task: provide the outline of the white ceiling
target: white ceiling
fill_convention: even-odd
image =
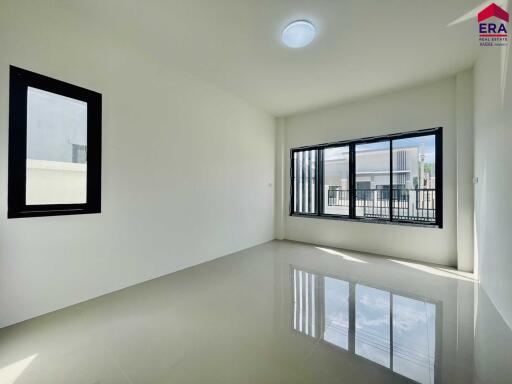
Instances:
[[[484,2],[468,0],[207,0],[92,0],[75,2],[78,11],[92,16],[107,28],[141,46],[160,60],[173,66],[183,68],[201,78],[242,97],[276,116],[287,115],[329,104],[347,101],[443,77],[472,66],[478,51],[477,25],[472,10]],[[311,46],[297,50],[285,47],[280,40],[280,33],[286,24],[295,19],[309,19],[318,27],[318,36]],[[459,18],[470,19],[450,25]]]

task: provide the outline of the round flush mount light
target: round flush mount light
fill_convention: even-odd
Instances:
[[[314,25],[310,22],[305,20],[298,20],[294,21],[286,26],[282,33],[282,40],[285,45],[291,48],[300,48],[304,47],[308,45],[314,40],[316,33],[316,29]]]

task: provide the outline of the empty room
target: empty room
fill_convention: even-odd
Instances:
[[[510,1],[445,0],[0,0],[0,384],[364,384],[379,383],[463,384],[512,383],[512,30]]]

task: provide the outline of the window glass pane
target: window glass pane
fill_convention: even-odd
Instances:
[[[380,141],[380,142],[364,144],[358,144],[355,149],[356,153],[356,217],[383,219],[389,219],[389,202],[390,198],[389,194],[390,174],[390,141]]]
[[[420,383],[430,384],[434,384],[435,340],[435,326],[436,308],[434,304],[429,303],[396,295],[393,295],[393,370],[398,373]]]
[[[324,340],[344,349],[348,350],[349,316],[349,283],[341,280],[325,277],[324,280],[324,298],[325,302],[324,331]]]
[[[430,135],[403,139],[393,140],[393,218],[399,220],[405,220],[422,222],[435,223],[436,219],[435,204],[436,204],[435,185],[436,180],[435,169],[435,155],[436,151],[435,144],[435,135]]]
[[[328,214],[345,215],[349,215],[349,146],[343,146],[345,147],[328,148],[324,150],[324,213]]]
[[[293,163],[294,161],[294,167],[293,184],[294,192],[293,211],[297,213],[316,213],[316,198],[315,194],[316,184],[316,150],[310,150],[306,151],[294,152]]]
[[[355,353],[388,368],[390,367],[390,293],[385,291],[380,290],[357,284],[355,298],[356,317],[355,336]]]
[[[34,88],[28,86],[27,103],[27,122],[26,205],[86,203],[87,161],[87,103],[74,99]]]

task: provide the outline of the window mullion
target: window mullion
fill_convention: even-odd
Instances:
[[[318,149],[316,155],[316,160],[317,164],[316,169],[316,187],[315,191],[316,195],[316,199],[317,215],[322,215],[324,212],[324,149]]]
[[[390,140],[390,157],[389,155],[390,162],[389,160],[390,166],[390,173],[389,194],[389,220],[393,222],[393,140]]]
[[[350,143],[349,146],[349,218],[355,218],[356,208],[356,190],[355,181],[356,177],[355,172],[355,143]]]
[[[435,135],[435,142],[436,150],[435,154],[436,158],[436,162],[435,167],[436,171],[436,177],[435,190],[436,192],[435,201],[436,223],[441,229],[443,224],[443,181],[443,147],[441,129],[439,129]]]
[[[292,214],[297,212],[297,207],[296,203],[297,195],[297,174],[296,159],[296,155],[294,151],[291,151],[290,158],[290,170],[291,178],[290,193],[291,197],[290,202],[290,213]]]
[[[313,207],[314,202],[312,197],[313,193],[313,182],[314,178],[312,173],[313,167],[312,163],[313,159],[312,149],[308,152],[308,205],[308,213],[313,213],[314,208]]]

